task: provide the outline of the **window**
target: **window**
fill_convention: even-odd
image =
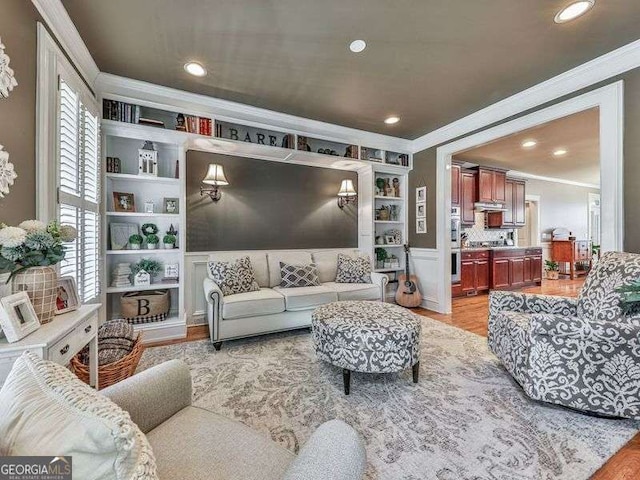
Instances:
[[[68,244],[66,257],[60,265],[60,276],[70,275],[76,279],[79,295],[82,302],[89,302],[97,298],[100,292],[99,277],[99,241],[100,235],[99,200],[99,125],[96,104],[91,96],[85,104],[82,94],[60,73],[58,87],[57,175],[58,205],[57,217],[60,223],[72,225],[78,230],[78,237],[72,244]]]

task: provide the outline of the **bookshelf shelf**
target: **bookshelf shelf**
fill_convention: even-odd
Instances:
[[[131,174],[113,173],[106,173],[106,178],[110,180],[116,181],[139,182],[148,182],[159,183],[178,186],[180,185],[180,179],[159,176],[155,177],[142,176],[138,175]]]
[[[180,283],[156,283],[146,286],[138,286],[116,287],[107,287],[107,293],[110,294],[146,291],[154,290],[171,289],[176,289],[180,288]]]

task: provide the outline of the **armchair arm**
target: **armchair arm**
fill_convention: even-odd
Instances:
[[[207,318],[209,327],[209,331],[211,342],[215,342],[217,339],[218,332],[217,328],[218,322],[222,317],[222,309],[224,301],[224,296],[220,288],[214,281],[207,277],[203,280],[203,287],[205,296],[208,306]]]
[[[296,459],[291,463],[286,472],[283,480],[360,480],[363,476],[366,464],[366,455],[364,445],[358,433],[350,426],[339,420],[331,420],[321,425],[311,436],[309,440],[300,451]]]
[[[542,336],[553,337],[560,343],[567,345],[573,341],[584,341],[592,343],[606,343],[614,345],[634,344],[640,348],[640,327],[629,324],[590,320],[585,321],[575,317],[567,317],[545,314],[535,314],[531,316],[530,329],[530,334],[533,340]]]
[[[550,314],[568,317],[573,317],[577,316],[577,299],[566,297],[535,294],[528,294],[519,292],[501,291],[490,291],[489,304],[489,312],[490,316],[494,316],[501,311],[514,311],[524,313],[537,313]]]
[[[222,303],[223,295],[222,291],[219,287],[214,281],[207,277],[203,280],[203,287],[206,300],[209,304],[214,304],[215,302]]]
[[[102,394],[109,398],[130,414],[131,418],[145,434],[168,419],[176,413],[191,404],[192,398],[192,389],[191,378],[188,366],[179,360],[171,360],[141,372],[101,391]]]
[[[388,275],[377,272],[371,272],[371,282],[374,284],[379,286],[381,290],[381,301],[384,302],[385,300],[386,287],[389,281]]]

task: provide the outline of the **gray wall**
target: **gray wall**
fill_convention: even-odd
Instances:
[[[636,219],[640,218],[640,150],[640,67],[622,75],[605,81],[512,117],[488,126],[486,128],[503,123],[600,87],[620,80],[624,81],[624,212],[625,217],[624,236],[624,250],[631,252],[640,252],[640,222]],[[414,155],[414,169],[410,174],[409,185],[414,185],[420,182],[426,182],[428,190],[432,190],[435,199],[436,177],[436,150],[438,145]],[[429,248],[436,248],[435,232],[436,226],[436,220],[435,215],[428,215],[428,225],[429,235],[416,235],[414,230],[410,230],[409,240],[414,247]],[[414,204],[414,198],[415,191],[410,191],[410,205]],[[410,212],[410,222],[415,220],[414,212]],[[476,132],[470,132],[467,136]]]
[[[0,222],[15,224],[21,221],[35,216],[35,164],[36,102],[37,21],[41,18],[30,0],[3,0],[0,18],[0,37],[11,60],[9,65],[14,71],[18,84],[7,98],[0,98],[0,143],[9,154],[9,160],[13,163],[18,175],[9,194],[0,200]]]
[[[589,188],[536,180],[526,180],[526,194],[540,195],[541,199],[540,212],[540,227],[542,232],[550,232],[554,229],[560,227],[566,228],[574,234],[579,239],[588,239],[588,193],[601,193],[598,189]]]
[[[357,173],[351,172],[194,151],[188,151],[187,156],[186,171],[187,223],[187,252],[220,250],[358,247],[358,230],[357,207],[350,205],[341,210],[337,205],[337,193],[342,179],[352,179],[357,186]],[[222,199],[215,204],[207,197],[201,197],[199,193],[200,185],[210,163],[222,164],[230,185],[222,188]]]

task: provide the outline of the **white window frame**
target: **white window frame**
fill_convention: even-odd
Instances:
[[[58,219],[60,214],[60,204],[63,202],[83,210],[95,211],[98,228],[101,228],[100,189],[100,136],[99,132],[100,116],[99,102],[42,24],[38,23],[37,109],[36,149],[37,162],[36,185],[36,211],[38,219],[47,222]],[[58,171],[60,162],[58,157],[59,115],[59,87],[60,77],[72,88],[88,111],[98,119],[97,146],[98,154],[97,185],[98,189],[96,203],[88,202],[84,199],[59,192]],[[97,251],[95,280],[99,288],[94,297],[84,299],[86,303],[95,303],[100,301],[100,283],[103,264],[100,254],[100,235],[98,235],[95,247]],[[82,237],[76,245],[80,257],[77,281],[79,294],[83,297],[83,279],[84,273],[82,255],[85,250]]]

